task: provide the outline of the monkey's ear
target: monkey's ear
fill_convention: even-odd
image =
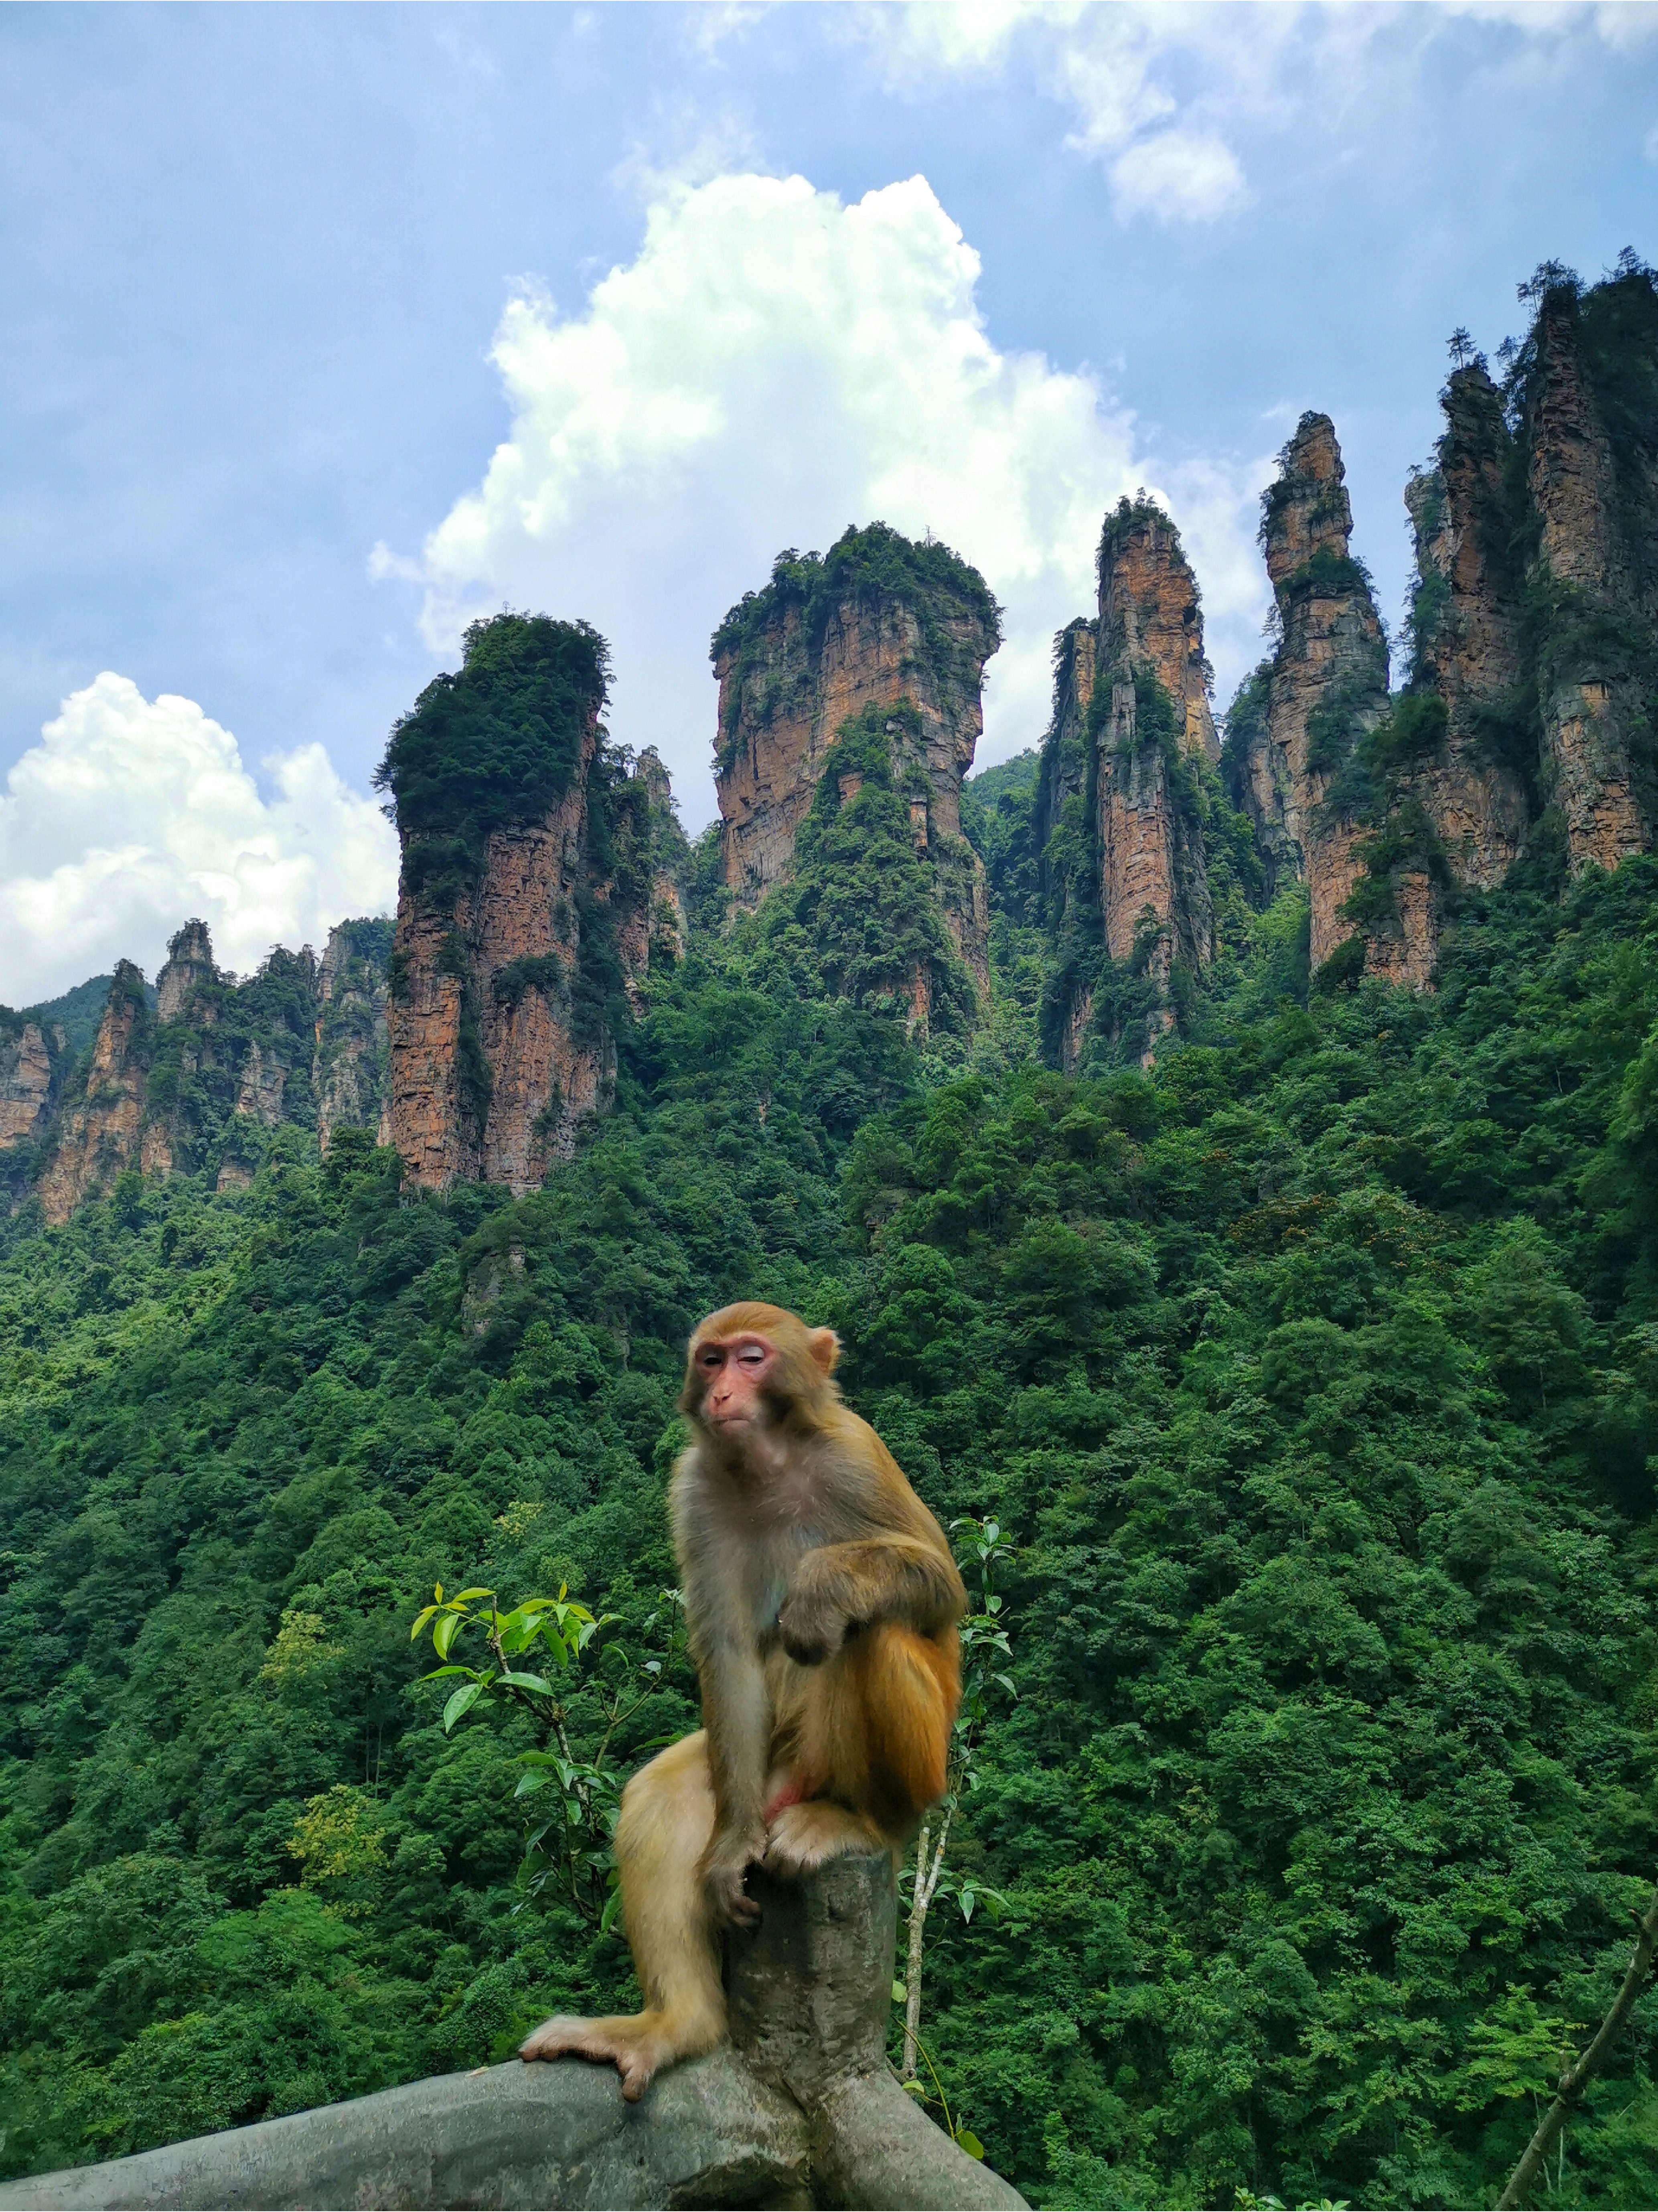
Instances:
[[[826,1379],[832,1375],[841,1351],[840,1341],[834,1330],[826,1327],[807,1332],[806,1342],[811,1356]]]

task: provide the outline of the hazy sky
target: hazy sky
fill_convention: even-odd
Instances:
[[[390,724],[454,651],[465,620],[506,604],[594,620],[615,651],[614,735],[667,758],[689,829],[712,816],[710,630],[783,545],[825,548],[849,521],[932,530],[980,566],[1007,610],[1007,642],[991,670],[983,763],[1036,741],[1045,723],[1051,633],[1087,605],[1102,510],[1142,484],[1171,506],[1199,573],[1220,709],[1259,653],[1267,592],[1254,540],[1258,493],[1301,410],[1328,410],[1346,453],[1360,553],[1396,621],[1410,562],[1400,489],[1436,437],[1448,331],[1463,323],[1488,350],[1521,323],[1514,289],[1546,257],[1597,276],[1625,244],[1658,258],[1658,10],[1648,6],[1088,7],[1031,6],[29,6],[0,9],[0,160],[4,222],[0,749],[0,1001],[27,1004],[128,954],[153,973],[169,930],[199,912],[235,969],[392,898],[396,848],[367,792]]]

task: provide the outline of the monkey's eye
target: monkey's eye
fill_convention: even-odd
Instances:
[[[751,1345],[742,1347],[737,1356],[741,1363],[747,1366],[755,1367],[763,1364],[767,1354],[762,1347]]]

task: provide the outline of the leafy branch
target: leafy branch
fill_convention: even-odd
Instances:
[[[441,1583],[410,1627],[411,1641],[428,1627],[440,1663],[421,1680],[459,1679],[442,1711],[445,1734],[487,1702],[516,1706],[531,1717],[539,1740],[537,1747],[521,1753],[516,1800],[557,1790],[556,1808],[537,1826],[527,1825],[521,1875],[528,1898],[539,1898],[554,1878],[578,1915],[607,1933],[622,1902],[613,1846],[623,1778],[609,1756],[615,1738],[663,1684],[665,1673],[683,1648],[683,1601],[677,1590],[661,1591],[658,1607],[641,1626],[641,1638],[667,1623],[668,1652],[652,1657],[611,1640],[598,1650],[598,1639],[622,1618],[614,1613],[597,1614],[570,1597],[562,1583],[556,1598],[531,1597],[502,1611],[495,1589],[476,1586],[446,1598]],[[573,1746],[569,1694],[579,1686],[598,1717],[597,1740],[585,1754]],[[468,1631],[482,1632],[483,1663],[471,1667],[450,1656],[459,1639]],[[596,1670],[600,1656],[614,1660],[607,1679]],[[525,1662],[537,1658],[550,1672],[537,1672]]]

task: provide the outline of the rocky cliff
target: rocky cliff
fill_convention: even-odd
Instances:
[[[215,967],[207,926],[193,920],[174,935],[150,1006],[141,971],[130,962],[118,963],[90,1052],[71,1070],[64,1053],[55,1054],[44,1117],[36,1111],[37,1186],[45,1218],[59,1224],[130,1167],[157,1178],[179,1173],[206,1176],[218,1189],[244,1187],[269,1153],[276,1132],[284,1127],[329,1135],[342,1124],[373,1127],[380,1106],[374,1006],[384,1004],[390,922],[350,921],[334,930],[321,968],[307,947],[296,953],[276,947],[257,972],[240,983]],[[22,1024],[20,1043],[26,1048],[33,1024]]]
[[[1106,518],[1098,555],[1099,597],[1096,619],[1072,623],[1055,641],[1054,711],[1044,746],[1035,802],[1050,920],[1066,949],[1045,1018],[1051,1046],[1064,1066],[1075,1065],[1084,1034],[1098,1010],[1103,961],[1115,964],[1139,987],[1115,995],[1106,1024],[1116,1034],[1127,1018],[1144,1024],[1144,1057],[1173,1023],[1170,991],[1177,965],[1196,975],[1213,958],[1213,918],[1204,854],[1205,773],[1218,761],[1198,587],[1169,516],[1145,498],[1123,501]]]
[[[878,523],[846,532],[827,556],[781,554],[767,586],[734,606],[714,636],[712,653],[720,686],[716,770],[726,883],[738,905],[750,908],[793,871],[796,834],[811,807],[829,751],[841,730],[865,712],[909,702],[917,720],[893,720],[895,769],[907,796],[915,846],[935,872],[938,899],[958,952],[981,993],[987,988],[987,897],[981,866],[960,833],[960,790],[982,731],[982,669],[999,642],[999,610],[979,574],[939,544],[916,544]]]
[[[393,794],[404,855],[387,1010],[389,1067],[382,1131],[415,1184],[436,1188],[477,1178],[527,1191],[572,1147],[579,1121],[607,1106],[615,1079],[616,1024],[626,1018],[629,971],[650,957],[650,915],[657,897],[651,815],[666,803],[661,765],[638,775],[605,745],[599,720],[609,681],[604,644],[586,625],[506,614],[470,629],[461,672],[438,678],[394,732],[380,780]]]
[[[1107,522],[1100,546],[1097,666],[1090,716],[1096,735],[1097,807],[1102,901],[1107,951],[1114,959],[1130,960],[1149,939],[1148,971],[1165,994],[1175,959],[1200,970],[1212,957],[1212,920],[1204,860],[1201,820],[1187,766],[1193,758],[1212,767],[1219,752],[1207,696],[1212,677],[1205,659],[1198,586],[1171,520],[1155,505],[1124,501]]]
[[[1651,417],[1616,450],[1598,384],[1635,385],[1631,368],[1644,368],[1647,406],[1654,400],[1655,316],[1649,275],[1634,270],[1584,298],[1571,281],[1545,285],[1524,367],[1523,412],[1527,494],[1535,517],[1536,548],[1530,587],[1551,615],[1536,669],[1546,787],[1563,816],[1571,866],[1611,867],[1652,843],[1658,808],[1652,755],[1658,696],[1658,566],[1652,558],[1658,478]],[[1595,326],[1621,309],[1646,347],[1644,361],[1596,362]]]
[[[335,1129],[342,1126],[377,1128],[382,1117],[389,1042],[386,1014],[392,924],[385,919],[342,922],[331,932],[318,973],[318,1006],[314,1025],[311,1079],[320,1147],[326,1154]]]
[[[33,1143],[46,1126],[68,1059],[67,1039],[60,1025],[0,1010],[0,1155]]]
[[[92,1191],[106,1187],[137,1154],[148,1077],[153,1018],[146,1002],[142,973],[131,962],[118,962],[106,1008],[86,1069],[66,1104],[39,1185],[42,1209],[48,1222],[62,1224]]]
[[[1343,910],[1361,868],[1356,851],[1363,830],[1349,797],[1347,768],[1360,741],[1386,710],[1387,650],[1367,572],[1350,554],[1352,518],[1339,449],[1330,417],[1309,411],[1279,455],[1279,475],[1263,496],[1260,537],[1274,598],[1275,653],[1258,677],[1252,715],[1231,717],[1229,769],[1235,796],[1253,823],[1272,879],[1297,876],[1307,884],[1311,913],[1311,958],[1316,970],[1352,933]]]
[[[1349,915],[1363,935],[1364,970],[1421,988],[1431,984],[1440,931],[1467,898],[1498,883],[1522,854],[1558,850],[1568,871],[1611,867],[1652,845],[1658,813],[1658,295],[1650,272],[1628,260],[1611,279],[1586,291],[1567,271],[1548,266],[1522,292],[1537,307],[1524,344],[1508,348],[1507,385],[1500,389],[1461,332],[1453,344],[1457,362],[1441,396],[1447,422],[1430,467],[1413,473],[1406,495],[1417,543],[1407,682],[1363,745],[1350,783],[1367,831],[1357,851],[1365,871],[1349,899]]]
[[[1417,773],[1416,785],[1457,879],[1485,888],[1499,882],[1524,844],[1529,809],[1527,782],[1518,764],[1491,740],[1503,718],[1511,713],[1522,676],[1523,649],[1506,474],[1509,443],[1501,395],[1481,363],[1456,368],[1442,396],[1447,422],[1430,470],[1412,475],[1405,495],[1415,539],[1418,585],[1412,613],[1412,682],[1430,685],[1447,707],[1443,740]]]

